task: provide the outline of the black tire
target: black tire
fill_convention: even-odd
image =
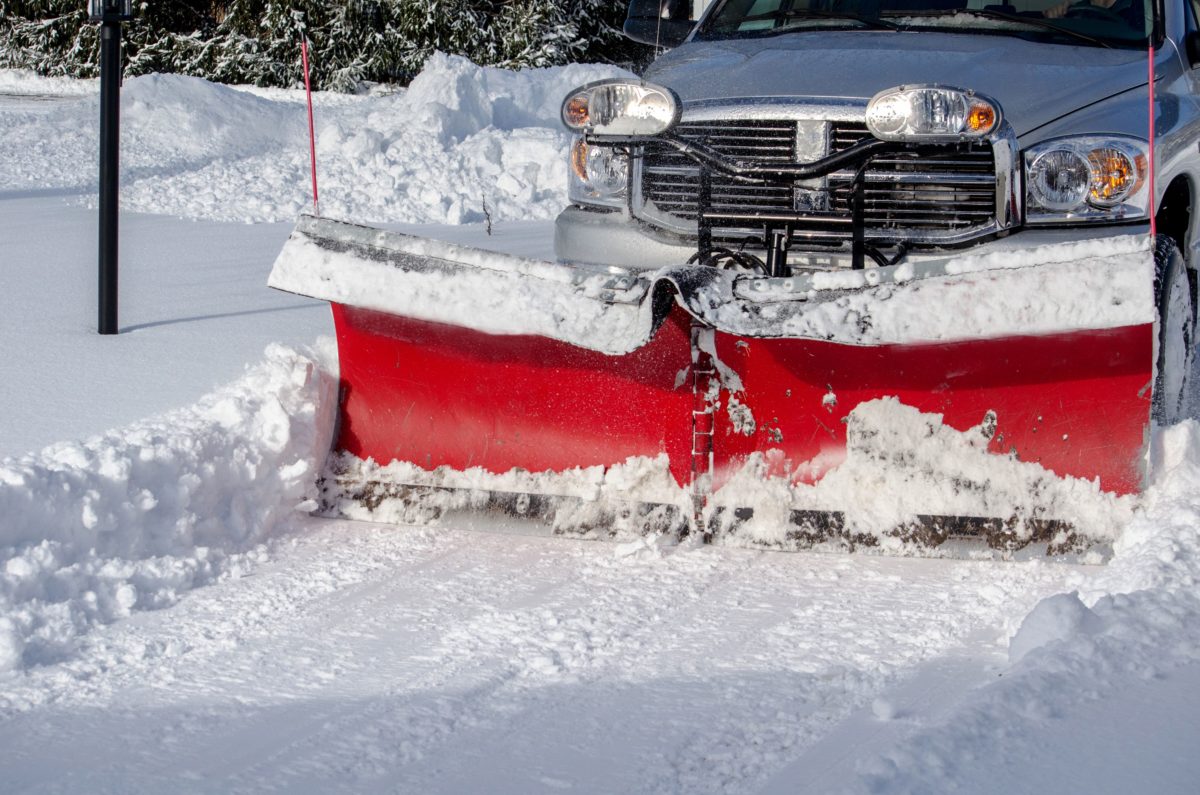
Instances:
[[[1193,407],[1191,397],[1195,351],[1196,318],[1192,285],[1186,263],[1175,241],[1167,236],[1158,236],[1155,247],[1155,294],[1158,313],[1158,347],[1152,403],[1152,418],[1161,425],[1173,424],[1189,416]]]

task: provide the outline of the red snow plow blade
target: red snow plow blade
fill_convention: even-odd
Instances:
[[[1019,267],[988,263],[875,269],[873,275],[774,279],[693,266],[638,273],[532,261],[305,217],[276,263],[271,286],[332,301],[342,384],[339,436],[326,485],[327,509],[346,515],[393,519],[456,508],[497,508],[550,521],[559,529],[603,533],[623,525],[755,542],[780,547],[948,548],[951,538],[973,537],[1006,554],[1025,546],[1063,554],[1106,545],[1130,508],[1122,497],[1142,489],[1155,357],[1151,256],[1143,241],[1122,239],[1100,265],[1077,249],[1042,253],[1040,262]]]

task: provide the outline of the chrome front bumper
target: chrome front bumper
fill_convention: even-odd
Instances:
[[[585,263],[642,270],[651,270],[683,263],[696,253],[695,239],[660,230],[621,211],[603,212],[572,206],[562,212],[555,221],[555,254],[560,262]],[[906,262],[934,264],[968,256],[1015,252],[1042,246],[1149,233],[1148,223],[1131,225],[1060,228],[1027,228],[1003,237],[986,240],[964,248],[949,250],[912,251],[905,258]],[[789,262],[795,266],[834,270],[850,268],[850,252],[810,253],[793,248],[789,253]]]

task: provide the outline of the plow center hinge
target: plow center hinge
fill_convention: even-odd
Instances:
[[[692,414],[691,485],[693,512],[693,527],[702,533],[706,542],[710,540],[704,525],[703,514],[712,485],[714,421],[716,405],[719,399],[720,384],[711,354],[715,341],[713,329],[694,321],[691,327],[691,345],[693,401]]]

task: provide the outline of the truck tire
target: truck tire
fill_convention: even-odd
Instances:
[[[1152,417],[1160,425],[1174,424],[1190,414],[1193,371],[1195,360],[1195,329],[1196,325],[1192,289],[1185,261],[1175,241],[1168,236],[1158,236],[1155,245],[1155,292],[1158,314],[1158,348],[1152,404]]]

